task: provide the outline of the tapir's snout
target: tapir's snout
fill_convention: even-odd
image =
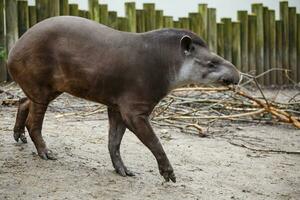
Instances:
[[[226,67],[225,73],[221,76],[220,80],[221,82],[221,84],[226,85],[232,85],[230,84],[237,85],[239,83],[240,79],[240,73],[236,68],[234,65],[229,62],[226,62],[225,68]]]

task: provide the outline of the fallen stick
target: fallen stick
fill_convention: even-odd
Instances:
[[[164,119],[225,119],[238,118],[248,116],[257,115],[262,113],[265,112],[265,109],[264,108],[251,112],[244,113],[238,114],[229,115],[221,116],[174,116],[160,117],[156,118],[159,120]]]
[[[268,153],[275,153],[290,154],[294,154],[299,155],[300,153],[300,152],[296,151],[287,151],[281,150],[265,149],[258,149],[246,146],[247,145],[242,144],[238,144],[231,141],[228,141],[230,144],[236,146],[248,149],[254,151],[256,151]]]
[[[231,90],[227,87],[220,87],[216,88],[202,87],[194,87],[192,88],[179,88],[172,91],[174,92],[189,91],[226,91]]]

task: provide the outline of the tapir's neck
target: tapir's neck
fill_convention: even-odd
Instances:
[[[177,88],[190,84],[197,83],[197,78],[198,80],[197,74],[195,70],[192,62],[194,61],[190,60],[182,63],[177,69],[174,67],[170,74],[172,78],[170,80],[170,91]]]

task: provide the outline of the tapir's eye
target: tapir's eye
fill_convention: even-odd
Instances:
[[[216,64],[212,62],[209,62],[208,65],[208,67],[212,68],[216,67]]]

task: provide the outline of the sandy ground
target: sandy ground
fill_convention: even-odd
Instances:
[[[230,144],[242,144],[252,148],[300,152],[300,131],[288,125],[238,124],[226,123],[224,127],[214,127],[221,130],[211,134],[206,138],[185,134],[176,129],[154,127],[174,168],[178,183],[165,183],[159,174],[156,162],[149,150],[128,130],[125,134],[121,148],[124,161],[128,168],[137,173],[135,177],[121,177],[114,172],[110,159],[107,147],[108,137],[108,123],[106,113],[85,116],[79,115],[74,115],[59,117],[61,113],[66,113],[80,110],[83,106],[83,112],[94,108],[95,104],[68,96],[63,94],[57,101],[53,102],[46,115],[43,131],[45,139],[50,149],[57,153],[58,161],[43,161],[36,155],[34,146],[28,136],[28,144],[17,143],[13,140],[12,133],[17,106],[0,106],[0,199],[122,199],[254,199],[300,199],[300,154],[273,153],[256,151]]]

